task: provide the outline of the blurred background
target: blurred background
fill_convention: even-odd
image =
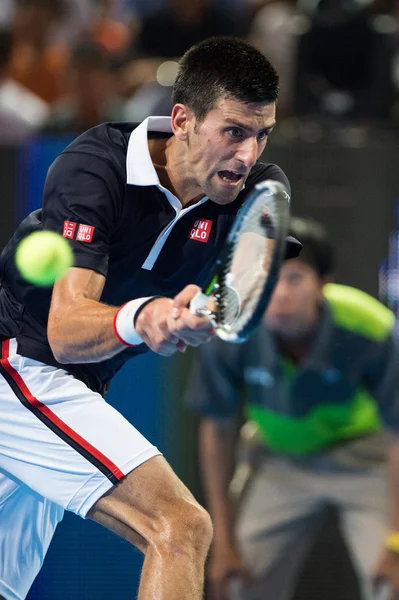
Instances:
[[[179,57],[193,44],[211,35],[238,35],[257,46],[275,65],[282,79],[277,123],[264,157],[282,166],[292,183],[294,215],[312,217],[323,223],[337,246],[337,281],[357,287],[381,299],[398,314],[399,294],[399,0],[0,0],[0,152],[1,210],[0,243],[3,247],[17,224],[28,213],[39,206],[46,172],[53,159],[77,134],[101,122],[112,120],[140,121],[150,115],[168,115],[171,108],[170,96]],[[157,445],[195,495],[202,500],[196,456],[196,418],[186,410],[181,399],[191,354],[167,360],[148,354],[125,366],[111,386],[109,399],[150,441]],[[92,523],[67,514],[56,534],[43,568],[29,595],[29,600],[131,599],[135,594],[142,558],[133,548]],[[331,514],[302,575],[295,600],[352,600],[357,598],[356,582]]]

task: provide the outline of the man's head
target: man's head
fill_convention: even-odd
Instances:
[[[239,39],[227,37],[213,37],[199,43],[186,52],[181,61],[173,92],[172,126],[176,138],[184,144],[184,156],[182,160],[187,177],[197,194],[204,193],[220,204],[232,202],[240,191],[250,170],[265,148],[267,137],[275,123],[275,105],[278,94],[278,76],[272,65],[263,54],[247,43]]]
[[[287,340],[294,340],[304,336],[313,329],[319,318],[320,312],[320,305],[323,299],[322,291],[325,284],[333,279],[333,251],[324,228],[318,223],[312,220],[293,218],[291,221],[290,234],[297,238],[303,244],[303,248],[298,258],[285,261],[281,269],[279,279],[266,314],[267,325],[280,336]]]
[[[278,76],[274,68],[262,53],[249,44],[237,38],[220,36],[207,39],[195,45],[186,52],[180,61],[179,70],[174,86],[172,99],[174,104],[183,104],[189,107],[195,116],[198,124],[202,122],[206,116],[222,100],[234,100],[246,103],[273,104],[277,101],[278,93]]]

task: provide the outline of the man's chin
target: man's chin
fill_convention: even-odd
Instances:
[[[279,317],[275,319],[266,319],[267,326],[271,331],[277,335],[285,337],[294,337],[298,334],[297,330],[290,322],[289,317]]]
[[[240,190],[237,191],[235,190],[228,191],[212,190],[207,195],[211,201],[221,205],[229,204],[235,201],[239,194]]]
[[[299,328],[291,327],[287,325],[281,325],[277,326],[269,325],[268,327],[271,332],[276,336],[282,340],[286,341],[288,343],[292,342],[293,343],[303,340],[308,334],[307,330],[304,330]]]

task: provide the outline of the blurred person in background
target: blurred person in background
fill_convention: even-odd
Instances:
[[[10,24],[11,16],[13,12],[14,0],[3,0],[0,4],[0,26],[5,27],[3,26],[7,26]]]
[[[68,4],[66,0],[15,0],[15,8],[12,22],[13,38],[13,50],[10,65],[10,76],[50,104],[52,104],[61,98],[66,92],[65,78],[64,73],[69,61],[69,50],[66,43],[55,41],[55,35],[68,15]]]
[[[68,5],[66,0],[15,0],[15,8],[12,22],[13,40],[13,49],[10,61],[9,76],[33,92],[49,104],[53,104],[66,94],[65,72],[68,64],[69,52],[67,45],[61,42],[54,42],[54,34],[68,14]]]
[[[96,9],[92,17],[89,29],[90,38],[107,52],[111,55],[121,54],[127,51],[128,47],[132,40],[134,25],[132,18],[125,18],[129,25],[124,22],[124,13],[120,14],[118,19],[115,15],[117,4],[120,4],[120,0],[97,0],[96,5]]]
[[[270,0],[256,13],[252,20],[248,36],[248,41],[260,50],[264,55],[268,57],[279,73],[280,77],[279,114],[280,118],[292,115],[293,111],[293,88],[294,70],[296,62],[297,38],[298,40],[297,30],[300,13],[297,7],[297,0]]]
[[[143,19],[136,47],[136,52],[140,56],[171,58],[181,57],[190,46],[206,38],[217,35],[235,35],[239,33],[240,23],[235,20],[227,9],[221,9],[211,0],[166,0],[160,11]]]
[[[165,0],[160,9],[143,17],[139,31],[131,49],[132,60],[124,70],[124,78],[127,92],[132,98],[134,106],[128,109],[133,115],[137,114],[142,118],[150,114],[158,114],[151,111],[152,97],[169,111],[171,107],[171,89],[160,89],[157,79],[160,66],[167,61],[173,61],[177,62],[187,49],[194,44],[212,36],[225,35],[237,35],[240,30],[240,21],[226,8],[219,7],[214,0]],[[138,98],[142,107],[147,105],[150,112],[144,115],[137,111],[134,105],[135,101],[134,97],[137,92],[145,99]]]
[[[375,583],[387,579],[396,591],[388,600],[399,599],[399,444],[397,435],[399,424],[399,348],[392,334],[394,316],[384,305],[360,290],[332,283],[333,259],[331,246],[322,227],[314,221],[293,219],[290,232],[302,242],[303,249],[299,257],[284,264],[263,325],[242,345],[229,344],[217,339],[202,348],[187,390],[187,401],[201,416],[199,435],[199,452],[206,502],[214,522],[214,538],[208,570],[211,600],[281,600],[292,597],[297,576],[329,505],[337,507],[343,535],[359,578],[364,599],[372,600],[372,576]],[[236,464],[238,430],[242,411],[247,419]],[[387,455],[389,461],[392,513],[389,523],[386,467]],[[235,508],[229,495],[229,487],[237,495]],[[393,434],[386,436],[382,426]]]
[[[391,2],[362,2],[358,0],[299,0],[298,5],[302,8],[306,18],[306,22],[298,33],[294,87],[295,109],[298,114],[312,116],[334,127],[339,124],[355,123],[366,128],[373,122],[383,124],[389,121],[393,102],[394,92],[392,77],[392,67],[395,44],[394,36],[397,25],[391,11]]]
[[[40,129],[49,114],[49,106],[40,98],[26,88],[10,78],[8,75],[8,69],[12,53],[12,33],[10,29],[4,28],[0,30],[0,144],[14,144],[27,139]]]
[[[66,132],[80,133],[105,121],[120,120],[124,117],[123,103],[117,92],[118,87],[117,72],[114,68],[112,59],[104,49],[89,41],[81,43],[72,50],[68,73],[71,79],[70,95],[54,106],[52,114],[44,128],[45,132],[57,133]]]

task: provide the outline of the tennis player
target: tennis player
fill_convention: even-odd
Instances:
[[[260,180],[278,179],[289,189],[287,178],[277,165],[257,163],[274,125],[278,85],[278,75],[265,57],[248,44],[233,38],[211,38],[190,49],[183,58],[174,89],[174,104],[171,117],[149,118],[138,126],[128,123],[106,123],[79,136],[53,163],[46,179],[42,208],[26,218],[3,251],[0,263],[0,333],[1,337],[0,392],[0,595],[7,600],[23,600],[41,566],[55,529],[65,509],[97,521],[137,546],[146,555],[138,596],[140,600],[201,600],[203,588],[203,568],[212,534],[212,523],[154,446],[103,399],[106,386],[126,360],[150,349],[165,356],[208,341],[215,334],[209,319],[192,315],[186,307],[209,272],[246,193]],[[14,256],[18,241],[33,230],[52,229],[71,241],[76,263],[52,289],[35,287],[22,280],[15,267]],[[300,247],[291,241],[286,256],[296,256]]]
[[[323,228],[316,222],[293,218],[290,232],[304,243],[300,257],[284,263],[263,324],[246,344],[230,345],[217,339],[200,349],[195,375],[189,378],[187,400],[202,416],[199,435],[204,486],[215,532],[209,567],[211,600],[283,600],[293,597],[297,577],[329,505],[336,507],[342,532],[359,579],[363,600],[376,600],[372,583],[390,583],[393,592],[383,600],[399,600],[399,447],[397,434],[399,426],[399,348],[393,333],[394,314],[378,301],[357,289],[332,283],[333,269],[332,248]],[[237,434],[242,412],[246,420],[240,442]],[[390,474],[387,479],[387,456]]]

